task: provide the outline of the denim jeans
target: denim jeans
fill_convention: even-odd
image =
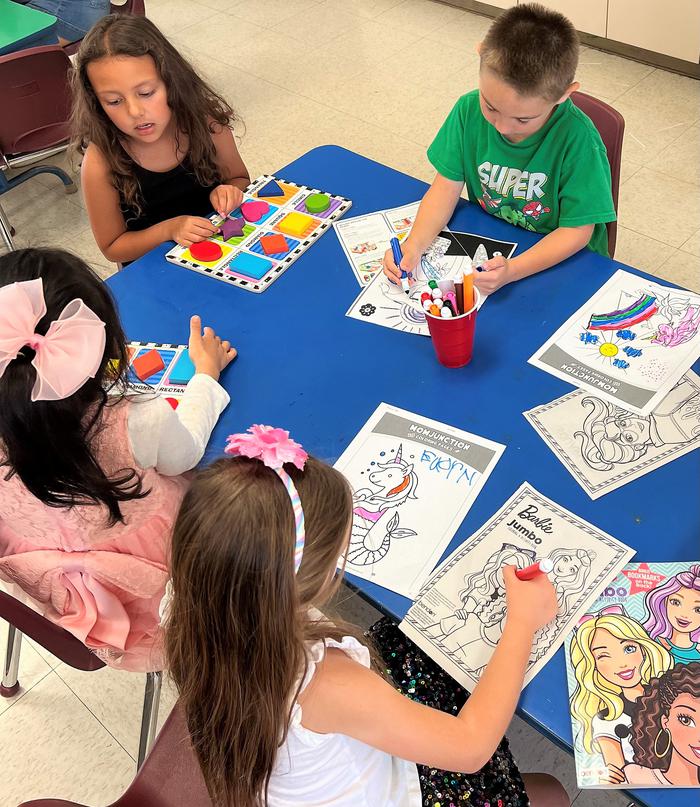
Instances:
[[[25,5],[55,16],[57,19],[56,34],[67,41],[72,42],[82,39],[91,27],[102,17],[110,12],[110,0],[30,0]]]

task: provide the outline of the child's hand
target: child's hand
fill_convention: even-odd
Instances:
[[[220,217],[225,217],[234,210],[239,207],[243,199],[243,193],[240,188],[231,185],[223,184],[216,187],[210,194],[210,201],[214,209]]]
[[[483,293],[489,295],[496,291],[513,280],[509,270],[509,260],[502,255],[493,257],[484,263],[481,267],[481,271],[476,271],[473,275],[473,281],[475,286]]]
[[[170,228],[169,238],[181,246],[188,247],[194,243],[206,240],[216,233],[217,229],[208,219],[194,216],[180,216],[170,220]]]
[[[395,285],[399,285],[401,280],[401,270],[412,273],[415,269],[421,256],[412,249],[407,240],[402,246],[403,257],[400,268],[396,266],[391,248],[386,251],[383,260],[383,271],[386,277]]]
[[[189,350],[190,357],[195,367],[196,372],[206,374],[218,380],[221,372],[237,355],[236,349],[232,347],[228,341],[222,341],[210,327],[205,327],[203,334],[201,319],[198,315],[191,316],[190,327]]]
[[[554,587],[546,574],[540,574],[531,580],[523,581],[518,579],[515,573],[517,567],[510,565],[503,567],[502,571],[506,590],[506,617],[507,623],[516,624],[522,629],[533,634],[539,629],[551,621],[557,614],[558,607]]]

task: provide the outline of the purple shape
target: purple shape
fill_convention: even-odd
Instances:
[[[234,218],[232,219],[228,218],[223,221],[219,227],[220,232],[224,240],[227,240],[233,237],[239,237],[243,235],[243,231],[245,224],[244,218]]]

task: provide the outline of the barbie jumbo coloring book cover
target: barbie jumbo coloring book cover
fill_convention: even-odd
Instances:
[[[632,788],[663,787],[700,788],[700,562],[676,563],[630,563],[604,591],[566,640],[567,675],[578,782],[580,788]]]

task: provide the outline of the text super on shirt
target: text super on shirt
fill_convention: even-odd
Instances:
[[[616,219],[611,189],[610,169],[605,147],[593,122],[568,99],[554,109],[549,119],[540,130],[518,143],[509,142],[484,117],[480,109],[478,89],[459,98],[427,152],[430,162],[441,175],[453,181],[465,182],[470,201],[479,203],[485,211],[527,229],[545,234],[561,227],[574,227],[591,224],[595,225],[588,247],[601,255],[608,256],[607,235],[605,223]]]

